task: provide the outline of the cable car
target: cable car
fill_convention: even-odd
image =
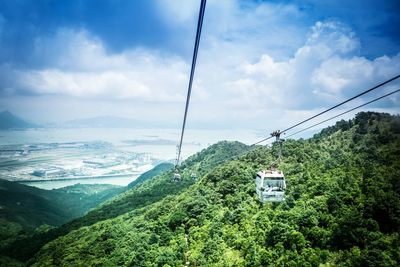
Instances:
[[[173,176],[173,177],[172,181],[177,182],[181,181],[181,176],[178,171],[176,171]]]
[[[284,200],[285,194],[286,185],[284,175],[282,171],[276,170],[267,170],[265,171],[259,171],[257,174],[255,184],[256,182],[256,193],[258,197],[261,202],[280,202]]]
[[[196,179],[197,181],[197,176],[195,172],[192,172],[191,175],[191,179],[195,181]]]

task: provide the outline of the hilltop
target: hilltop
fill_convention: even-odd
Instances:
[[[368,112],[359,114],[350,121],[342,121],[307,140],[287,140],[284,147],[283,160],[279,167],[285,174],[287,182],[287,195],[284,202],[277,204],[260,204],[255,196],[254,179],[255,173],[260,169],[266,168],[275,156],[277,147],[257,147],[238,159],[224,162],[211,160],[216,151],[225,156],[229,155],[230,147],[217,144],[189,159],[182,165],[183,181],[181,186],[170,181],[171,171],[164,173],[149,180],[100,206],[97,210],[126,207],[122,213],[111,212],[109,216],[99,217],[98,221],[76,229],[46,244],[28,263],[34,266],[68,265],[153,266],[182,266],[187,262],[194,266],[261,266],[278,265],[301,266],[335,265],[350,266],[396,266],[400,261],[399,253],[400,207],[400,159],[400,117],[386,114]],[[155,185],[163,182],[176,190],[157,199],[155,193],[164,192]],[[153,194],[153,200],[139,204],[134,196]],[[191,182],[189,174],[193,171],[198,171],[198,180]],[[242,151],[250,148],[242,144]]]
[[[37,128],[41,126],[35,125],[37,124],[30,123],[12,114],[12,113],[8,111],[4,111],[0,113],[0,130],[19,129]]]

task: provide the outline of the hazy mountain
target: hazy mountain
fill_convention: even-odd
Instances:
[[[102,202],[123,191],[125,187],[98,184],[94,185],[88,185],[78,184],[54,190],[45,190],[1,179],[0,180],[0,248],[20,238],[23,238],[34,233],[38,234],[46,232],[53,228],[85,214],[89,210]],[[1,259],[0,266],[2,266]]]
[[[26,121],[12,114],[12,113],[8,111],[4,111],[0,113],[0,128],[1,130],[18,129],[23,129],[34,128],[41,127],[37,125]]]
[[[74,218],[84,215],[87,211],[101,202],[122,191],[123,187],[111,185],[90,185],[78,184],[54,190],[46,190],[18,183],[0,179],[0,218],[10,221],[18,223],[25,229],[32,228],[45,224],[56,226],[66,222]]]
[[[58,226],[84,214],[91,209],[106,200],[162,173],[172,168],[174,164],[168,163],[162,163],[141,175],[126,187],[104,184],[77,184],[57,189],[50,190],[46,190],[18,183],[0,179],[0,230],[7,223],[11,223],[18,224],[20,229],[31,230],[43,224],[54,226]]]
[[[111,116],[101,116],[97,117],[72,120],[57,124],[51,126],[66,128],[170,128],[174,126],[169,122],[151,122],[121,117]]]

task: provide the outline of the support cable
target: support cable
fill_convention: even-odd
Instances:
[[[331,120],[343,115],[344,115],[350,112],[367,105],[394,94],[400,91],[400,89],[398,89],[394,91],[377,98],[367,102],[363,104],[346,111],[329,118],[320,122],[303,129],[296,132],[286,137],[288,138],[295,135],[300,133],[317,126]]]
[[[284,133],[294,128],[326,113],[330,111],[339,107],[340,106],[368,93],[381,87],[399,78],[400,78],[400,75],[397,75],[379,84],[352,97],[336,105],[306,119],[280,132],[280,133]],[[268,140],[272,138],[273,137],[272,135],[267,138],[261,140],[253,144],[254,145],[261,143]]]
[[[200,7],[199,15],[198,19],[196,36],[193,55],[191,69],[189,82],[187,95],[184,116],[181,134],[180,138],[180,142],[178,148],[178,154],[177,156],[175,168],[179,165],[183,140],[184,133],[186,124],[187,116],[192,88],[193,80],[195,69],[200,39],[203,21],[206,4],[206,0],[201,0]]]
[[[313,116],[294,125],[282,131],[282,133],[283,133],[292,129],[298,126],[315,118],[321,115],[338,107],[355,99],[372,91],[377,89],[382,86],[387,84],[399,78],[400,76],[400,75],[398,75],[377,85],[363,92],[344,101],[332,107]]]
[[[394,94],[400,92],[400,88],[396,90],[379,97],[365,103],[346,111],[329,118],[306,128],[298,131],[286,137],[287,138],[288,138],[295,135],[312,128],[331,120],[346,114],[360,108],[377,101]],[[250,145],[248,149],[242,153],[239,154],[231,157],[222,161],[221,162],[221,163],[227,161],[235,159],[240,157],[254,149],[255,148],[253,147],[262,142],[270,139],[276,136],[276,135],[271,134],[271,136],[267,138],[257,142]],[[218,164],[220,163],[219,161]]]

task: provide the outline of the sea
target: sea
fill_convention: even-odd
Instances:
[[[41,144],[60,144],[86,142],[105,142],[111,144],[116,151],[142,153],[148,154],[158,162],[169,161],[173,162],[176,157],[177,147],[180,136],[180,129],[157,129],[93,128],[66,129],[60,128],[44,128],[42,129],[16,130],[14,131],[0,131],[0,147],[27,146]],[[263,132],[258,130],[238,129],[208,130],[206,129],[187,129],[185,133],[182,150],[182,160],[219,141],[225,140],[232,141],[239,141],[248,144],[252,143],[266,137]],[[124,186],[135,180],[140,174],[150,169],[156,165],[146,164],[140,167],[138,172],[134,174],[104,177],[95,176],[82,179],[70,179],[38,181],[24,181],[25,184],[45,189],[52,189],[72,185],[79,183],[84,184],[111,184]],[[0,178],[6,178],[1,175],[7,169],[10,174],[10,164],[6,165],[4,161],[0,161]],[[19,168],[24,168],[24,159],[18,160],[18,165],[12,173],[17,175]],[[72,161],[79,158],[80,154],[75,152],[69,155],[68,160]],[[51,150],[47,156],[50,158],[56,158],[60,156],[58,153],[53,154]]]

